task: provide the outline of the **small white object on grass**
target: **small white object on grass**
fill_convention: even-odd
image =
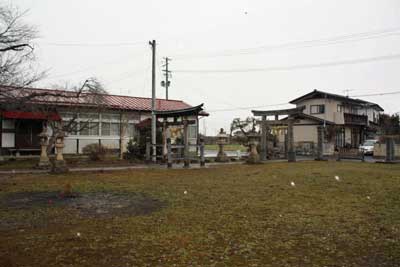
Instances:
[[[292,180],[291,185],[292,186],[293,186],[294,188],[295,184]]]
[[[335,178],[337,181],[340,181],[340,177],[336,175]]]
[[[367,196],[367,199],[370,200],[370,196]]]
[[[82,236],[81,235],[78,231],[77,236],[78,237]]]
[[[184,192],[185,196],[187,193],[186,189]]]

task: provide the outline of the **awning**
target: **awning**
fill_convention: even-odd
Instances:
[[[24,119],[41,120],[45,120],[60,121],[61,119],[62,118],[58,114],[53,112],[49,113],[35,112],[15,111],[6,111],[2,112],[2,118],[15,119]]]

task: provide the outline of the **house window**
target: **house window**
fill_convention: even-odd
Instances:
[[[102,114],[101,117],[101,122],[102,120],[101,127],[101,135],[104,136],[120,136],[120,115],[118,114]]]
[[[83,114],[79,114],[79,126],[80,132],[79,134],[83,136],[98,136],[99,134],[99,114],[93,113],[92,114],[88,113],[81,113]]]
[[[118,123],[111,123],[110,126],[110,135],[113,136],[119,136],[120,134],[120,124]]]
[[[340,104],[338,104],[337,107],[337,112],[343,112],[344,110],[344,106]]]
[[[197,137],[197,126],[195,125],[190,125],[188,128],[188,138],[192,139],[196,139]]]
[[[321,114],[325,113],[325,105],[311,105],[310,108],[310,113],[313,114]]]
[[[99,122],[86,121],[84,122],[80,122],[80,135],[93,136],[98,136],[99,134]]]
[[[132,138],[133,137],[136,135],[136,131],[135,126],[133,123],[129,123],[127,129],[127,131],[128,137]]]

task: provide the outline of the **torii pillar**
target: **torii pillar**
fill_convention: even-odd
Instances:
[[[288,162],[296,162],[296,156],[294,146],[294,133],[293,128],[294,122],[294,118],[293,118],[289,116],[288,119],[288,124],[287,133],[288,139],[287,137],[288,143],[288,153],[287,151]]]

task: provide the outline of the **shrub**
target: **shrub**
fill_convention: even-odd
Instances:
[[[138,159],[142,158],[142,149],[138,141],[137,142],[137,138],[133,139],[130,139],[128,143],[127,142],[127,147],[126,158],[129,159]]]
[[[90,145],[86,145],[83,149],[83,153],[88,155],[90,159],[90,160],[95,161],[104,160],[108,152],[108,148],[105,147],[99,144],[88,144]]]

